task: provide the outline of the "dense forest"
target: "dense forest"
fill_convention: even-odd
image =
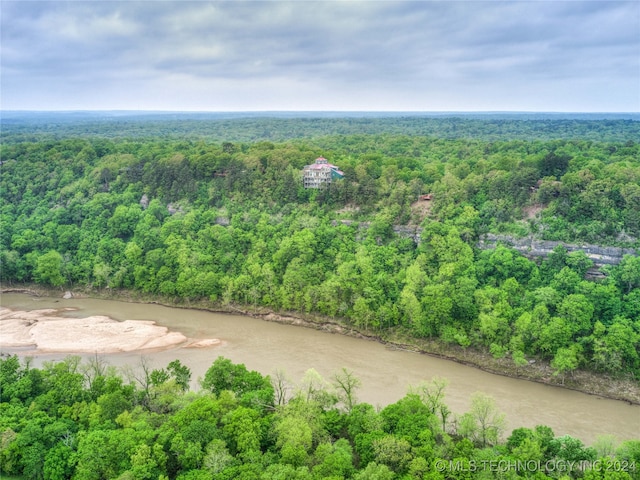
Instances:
[[[560,245],[544,259],[531,259],[503,244],[487,250],[478,248],[480,236],[489,233],[583,244],[640,248],[640,122],[617,119],[496,118],[358,118],[82,119],[4,121],[0,154],[0,276],[3,286],[37,283],[51,288],[136,293],[173,304],[196,301],[210,308],[240,307],[246,310],[285,312],[316,319],[331,319],[371,334],[426,339],[506,359],[520,369],[535,359],[550,363],[560,383],[577,368],[636,381],[640,375],[640,257],[631,253],[593,279],[593,262],[582,252],[569,252]],[[475,396],[469,413],[455,417],[446,406],[443,381],[414,387],[403,399],[379,411],[356,400],[358,380],[346,369],[327,381],[310,371],[296,388],[280,373],[271,379],[221,358],[210,367],[198,392],[189,391],[191,370],[177,361],[155,371],[143,362],[119,373],[97,358],[83,365],[75,357],[37,369],[10,356],[0,360],[0,473],[36,479],[157,479],[244,478],[251,479],[534,478],[639,479],[640,443],[631,440],[618,446],[605,437],[589,448],[573,437],[556,437],[549,427],[519,428],[509,434],[490,397]],[[345,177],[321,189],[303,189],[302,169],[321,155],[340,168]]]
[[[230,305],[333,318],[370,333],[395,332],[411,337],[437,339],[447,344],[477,349],[524,367],[532,357],[550,361],[559,380],[579,368],[636,379],[640,374],[640,256],[626,254],[619,265],[604,267],[605,278],[595,281],[585,276],[594,263],[581,252],[568,253],[561,245],[543,260],[534,261],[504,245],[481,251],[476,245],[483,232],[506,233],[567,242],[640,247],[640,143],[637,138],[619,142],[579,140],[508,140],[456,139],[390,134],[331,135],[277,143],[163,139],[54,138],[29,141],[6,132],[1,152],[0,278],[4,284],[35,282],[54,287],[140,291],[176,302],[205,299],[211,307]],[[322,189],[303,189],[301,169],[321,154],[342,169],[345,178]],[[421,226],[420,239],[394,233],[399,224],[409,231]]]
[[[381,134],[423,136],[443,138],[476,138],[490,141],[513,140],[537,140],[580,139],[592,141],[624,142],[630,139],[637,141],[640,137],[640,115],[636,113],[579,113],[575,114],[533,113],[433,113],[359,112],[234,112],[220,113],[196,112],[137,112],[133,111],[99,112],[9,112],[2,114],[3,141],[73,138],[154,138],[244,142],[273,141],[278,142],[302,138],[313,138],[331,135],[377,135]]]
[[[280,371],[272,379],[219,356],[207,371],[198,392],[189,391],[191,370],[176,359],[161,369],[152,369],[143,361],[121,375],[97,356],[83,365],[76,356],[37,369],[13,356],[0,360],[0,472],[35,480],[100,480],[104,479],[137,480],[221,480],[225,479],[300,480],[331,479],[378,480],[407,479],[504,479],[527,478],[541,479],[628,480],[640,478],[640,440],[628,440],[618,444],[612,436],[602,436],[591,447],[570,436],[556,436],[550,427],[518,428],[505,436],[503,417],[490,397],[479,394],[473,396],[469,411],[456,417],[446,405],[444,380],[414,386],[404,398],[379,410],[357,399],[359,380],[347,369],[336,372],[328,382],[311,369],[296,386]]]

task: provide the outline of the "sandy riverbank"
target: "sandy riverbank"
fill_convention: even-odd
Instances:
[[[74,309],[67,308],[24,311],[0,307],[0,346],[3,350],[18,349],[23,353],[111,353],[150,350],[162,350],[177,347],[205,347],[221,343],[216,339],[193,340],[188,338],[179,332],[171,331],[167,328],[157,325],[152,321],[128,320],[120,321],[104,316],[92,316],[81,318],[69,318],[62,315]]]

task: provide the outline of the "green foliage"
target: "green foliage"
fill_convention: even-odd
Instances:
[[[243,364],[233,364],[230,360],[223,357],[218,357],[207,371],[202,382],[202,387],[210,391],[215,394],[219,394],[225,390],[233,392],[240,400],[243,404],[260,408],[272,407],[274,403],[274,391],[270,379],[255,371],[248,371]]]
[[[99,363],[81,364],[73,357],[40,370],[21,363],[14,356],[0,359],[0,378],[5,393],[7,385],[28,376],[45,379],[46,387],[6,397],[4,393],[0,404],[0,474],[53,480],[118,478],[123,479],[287,479],[302,480],[340,478],[346,479],[443,478],[442,466],[461,466],[504,460],[544,464],[548,462],[585,462],[601,458],[628,463],[640,461],[640,442],[632,440],[617,444],[613,437],[601,437],[591,448],[571,436],[556,437],[548,427],[520,428],[513,431],[504,444],[500,439],[503,420],[489,397],[479,394],[473,396],[471,410],[452,423],[442,422],[437,413],[447,408],[442,397],[446,382],[440,379],[416,387],[407,396],[377,413],[373,406],[353,400],[352,408],[342,411],[317,400],[318,380],[308,396],[310,379],[295,397],[273,409],[249,408],[238,401],[233,390],[224,389],[214,394],[205,389],[195,392],[174,387],[167,395],[171,396],[169,403],[181,407],[157,412],[150,411],[135,390],[145,388],[126,384],[113,370],[105,378],[94,372],[102,371]],[[241,378],[249,373],[244,367],[219,358],[213,365],[224,373],[235,372]],[[567,471],[568,478],[601,478],[600,470]],[[485,478],[486,472],[466,468],[455,473],[466,478]],[[79,371],[87,372],[90,382],[77,384]],[[512,471],[511,477],[530,478],[531,472]],[[52,391],[66,388],[72,390],[67,399]],[[56,409],[51,403],[51,395],[62,402]],[[106,401],[116,395],[128,401]],[[345,381],[345,370],[335,376]],[[188,368],[176,361],[169,364]]]
[[[52,250],[38,257],[35,269],[33,275],[35,280],[40,283],[48,284],[55,287],[63,285],[65,280],[62,274],[62,268],[63,260],[61,255],[56,251]]]
[[[462,435],[472,440],[482,447],[497,444],[505,428],[505,416],[498,411],[493,398],[478,392],[472,395],[470,411],[466,413],[461,417],[459,430]]]
[[[562,383],[564,383],[565,374],[576,369],[579,363],[578,357],[580,350],[580,345],[574,345],[570,347],[558,349],[550,365],[554,368],[554,375],[560,375],[562,378]]]
[[[38,123],[15,124],[3,132],[0,223],[0,280],[4,283],[35,282],[48,286],[135,290],[177,301],[198,300],[214,307],[261,309],[336,318],[346,326],[380,335],[397,334],[428,338],[514,360],[517,368],[526,368],[526,358],[553,360],[559,382],[578,367],[633,378],[640,376],[640,271],[637,250],[629,248],[619,265],[605,268],[605,280],[584,280],[593,263],[583,252],[569,252],[560,244],[543,261],[533,261],[505,245],[479,251],[477,241],[485,233],[519,232],[540,239],[638,248],[640,235],[640,144],[637,139],[638,122],[557,120],[440,119],[415,117],[379,119],[190,119],[184,124],[161,119],[133,120],[144,136],[124,139],[119,121],[88,125],[73,122],[47,134]],[[271,409],[274,391],[255,373],[218,366],[204,379],[210,392],[233,391],[243,406]],[[318,193],[302,189],[301,168],[323,154],[345,172],[345,179]],[[189,369],[177,364],[157,371],[151,380],[158,388],[172,380],[183,391],[191,381]],[[25,373],[14,388],[17,397],[37,387],[38,380]],[[352,389],[342,390],[340,401],[347,410],[353,407]],[[556,126],[573,133],[569,138],[551,138]]]

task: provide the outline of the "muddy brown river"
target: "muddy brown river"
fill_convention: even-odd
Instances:
[[[195,339],[216,338],[223,341],[220,345],[203,348],[176,348],[143,354],[154,367],[165,367],[171,360],[178,359],[192,369],[195,389],[198,377],[202,377],[213,361],[220,355],[267,375],[282,369],[293,383],[299,382],[307,370],[313,368],[326,378],[344,367],[354,372],[363,384],[358,394],[358,400],[381,406],[394,402],[404,396],[410,386],[438,377],[447,378],[446,402],[454,413],[463,413],[468,410],[470,395],[478,390],[495,398],[498,408],[506,414],[508,425],[506,437],[516,427],[533,427],[539,424],[551,426],[557,436],[567,434],[580,438],[588,445],[600,435],[613,434],[621,440],[640,437],[640,407],[556,387],[491,374],[450,361],[404,351],[390,350],[379,343],[322,332],[311,329],[273,323],[247,317],[151,305],[92,299],[69,299],[36,298],[18,294],[3,294],[0,303],[3,307],[27,310],[70,307],[78,309],[65,315],[77,317],[105,315],[118,320],[150,320]],[[140,365],[141,353],[116,353],[103,356],[111,365]],[[35,365],[41,365],[44,361],[64,358],[61,354],[34,355]]]

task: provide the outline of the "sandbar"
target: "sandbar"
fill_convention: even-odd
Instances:
[[[138,320],[129,320],[119,321],[106,316],[95,315],[82,318],[63,317],[64,313],[74,309],[67,308],[24,311],[0,307],[0,348],[5,349],[18,350],[23,353],[111,353],[153,350],[162,350],[177,347],[205,347],[217,345],[221,342],[216,339],[189,339],[183,334],[158,325],[154,321]]]

